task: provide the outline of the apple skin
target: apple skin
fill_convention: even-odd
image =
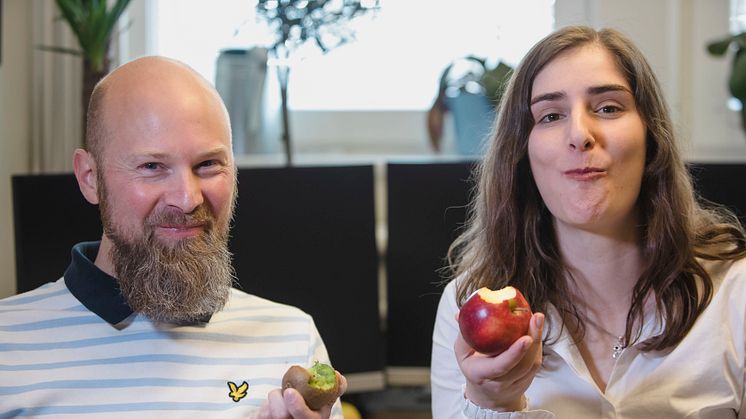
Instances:
[[[471,295],[460,309],[458,321],[461,334],[465,341],[476,351],[492,356],[498,355],[506,350],[519,338],[528,334],[529,326],[532,313],[529,305],[524,296],[516,289],[512,287],[507,287],[500,290],[494,291],[487,288],[482,288]],[[490,296],[494,297],[503,292],[513,293],[508,288],[515,290],[515,297],[499,301],[489,301]]]

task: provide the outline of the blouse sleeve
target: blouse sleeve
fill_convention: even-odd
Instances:
[[[432,409],[433,419],[448,419],[465,418],[462,413],[463,405],[463,388],[465,381],[456,360],[453,346],[458,333],[458,327],[455,317],[458,310],[455,293],[455,282],[453,281],[446,286],[438,306],[434,327],[432,348],[431,371]]]

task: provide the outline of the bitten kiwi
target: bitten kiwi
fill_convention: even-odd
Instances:
[[[307,369],[298,365],[292,365],[284,375],[282,381],[282,386],[283,390],[287,388],[294,388],[301,394],[309,407],[313,410],[318,410],[323,406],[332,404],[338,397],[340,383],[334,370],[331,366],[316,361],[312,367]]]

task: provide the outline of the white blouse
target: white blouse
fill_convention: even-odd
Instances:
[[[542,367],[527,391],[528,405],[524,411],[488,416],[498,418],[569,418],[679,418],[746,419],[746,280],[746,258],[735,262],[703,263],[713,279],[714,290],[711,302],[697,320],[688,334],[675,348],[658,352],[641,352],[634,345],[624,349],[616,361],[604,393],[598,388],[571,338],[564,331],[556,343],[546,347]],[[456,362],[453,346],[459,330],[455,317],[458,307],[455,295],[455,284],[453,280],[445,289],[439,304],[434,331],[431,370],[433,419],[463,418],[465,380]],[[640,341],[656,334],[661,326],[656,321],[654,313],[647,313]],[[560,328],[556,310],[551,306],[545,316],[552,319],[554,334]]]

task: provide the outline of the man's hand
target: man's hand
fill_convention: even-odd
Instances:
[[[252,417],[255,419],[327,419],[330,417],[332,405],[326,405],[317,411],[311,410],[306,404],[299,392],[292,388],[283,389],[278,389],[272,390],[258,412]],[[345,377],[336,371],[340,384],[340,390],[337,399],[346,391],[347,383]]]

